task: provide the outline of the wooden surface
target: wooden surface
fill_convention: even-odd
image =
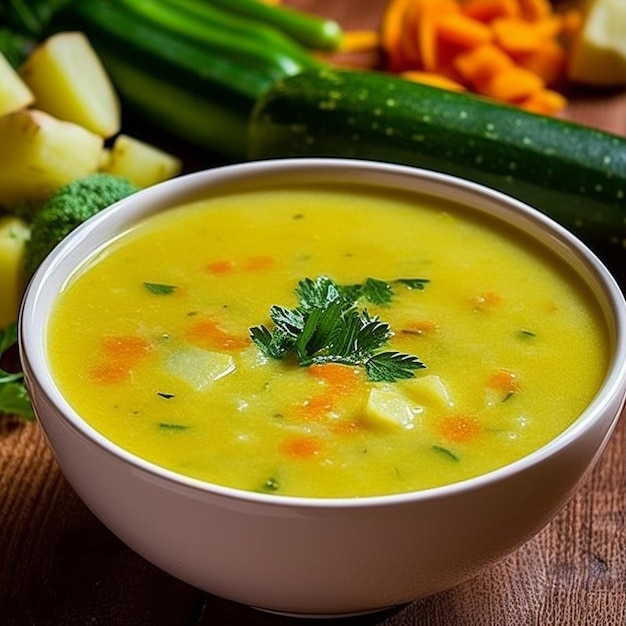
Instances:
[[[254,626],[284,626],[302,621],[262,613],[201,592],[158,570],[126,547],[103,526],[79,500],[60,473],[37,425],[0,417],[0,626],[64,626],[103,625],[192,626],[246,624]],[[620,626],[626,623],[626,423],[623,418],[602,458],[581,490],[547,528],[522,548],[460,587],[388,612],[347,620],[333,620],[334,624],[402,626]],[[567,115],[575,120],[626,135],[626,95],[617,93],[577,95]],[[336,16],[344,24],[356,27],[374,26],[380,14],[383,1],[294,0],[294,4]],[[626,287],[623,275],[624,259],[612,260],[622,286]]]

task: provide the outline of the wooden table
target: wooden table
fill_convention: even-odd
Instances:
[[[252,626],[279,626],[302,621],[265,614],[204,593],[160,571],[127,548],[91,514],[62,477],[37,425],[3,417],[0,421],[0,626],[136,625],[173,626],[248,624]],[[626,422],[622,419],[606,451],[585,485],[548,527],[522,548],[458,588],[384,613],[352,619],[333,620],[335,624],[402,626],[412,624],[427,626],[618,626],[626,624]],[[626,93],[577,95],[566,115],[575,120],[626,135]],[[298,0],[297,5],[336,16],[345,26],[366,27],[376,24],[385,1]],[[612,260],[613,268],[625,288],[624,256]]]

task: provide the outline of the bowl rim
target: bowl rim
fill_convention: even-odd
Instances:
[[[68,235],[42,263],[28,284],[21,306],[18,321],[18,341],[27,387],[32,390],[36,383],[74,433],[128,464],[135,470],[182,488],[245,502],[276,506],[295,505],[301,508],[360,508],[443,498],[477,489],[524,471],[548,457],[555,455],[585,433],[607,411],[617,403],[623,408],[626,394],[626,302],[618,284],[600,259],[575,235],[539,210],[506,194],[462,178],[416,167],[349,158],[290,158],[263,160],[219,166],[180,176],[146,188],[118,202],[86,221]],[[118,218],[126,227],[147,216],[200,197],[217,184],[237,182],[241,178],[258,180],[286,175],[325,176],[343,181],[349,172],[363,175],[357,185],[381,187],[384,181],[391,187],[408,178],[421,188],[410,191],[432,196],[436,190],[454,189],[462,198],[459,203],[481,203],[478,209],[520,229],[526,224],[531,227],[531,237],[553,252],[581,275],[601,306],[613,345],[613,351],[603,383],[588,406],[565,430],[539,448],[515,461],[480,475],[440,486],[414,491],[359,497],[316,497],[267,494],[230,487],[183,475],[146,460],[116,444],[101,434],[71,408],[54,382],[45,355],[46,320],[50,305],[40,311],[40,303],[50,276],[62,271],[64,285],[78,265],[67,263],[68,256],[86,243],[103,222],[112,227]],[[87,259],[113,240],[103,234],[99,245],[89,251]],[[501,207],[502,217],[492,208],[483,209],[482,202],[487,207]],[[605,440],[619,418],[619,409]],[[123,217],[130,209],[134,205],[132,218]],[[46,434],[46,422],[38,419]],[[113,239],[121,232],[113,229]],[[58,269],[64,260],[68,267]]]

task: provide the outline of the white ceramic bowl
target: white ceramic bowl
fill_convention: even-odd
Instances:
[[[571,496],[601,454],[622,409],[626,392],[626,308],[621,292],[603,265],[573,236],[528,206],[475,184],[413,168],[347,160],[304,159],[258,162],[215,169],[172,180],[141,192],[97,215],[64,240],[51,254],[31,281],[22,309],[20,330],[21,356],[35,410],[61,468],[81,498],[106,525],[135,551],[176,577],[216,595],[272,611],[305,615],[339,615],[371,611],[403,603],[452,587],[518,547],[545,526]],[[513,464],[474,479],[421,492],[357,499],[308,499],[251,493],[209,484],[164,470],[123,450],[97,433],[63,398],[51,374],[46,353],[46,326],[54,300],[71,273],[94,250],[141,218],[233,185],[241,186],[260,183],[349,181],[368,186],[415,191],[460,202],[523,230],[567,262],[590,288],[601,307],[612,345],[607,376],[596,398],[568,429],[544,447]]]

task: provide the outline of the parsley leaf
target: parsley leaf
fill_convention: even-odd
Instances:
[[[168,295],[172,293],[176,290],[176,286],[167,284],[154,283],[148,282],[144,282],[144,286],[147,290],[156,295]]]
[[[294,310],[275,305],[270,308],[270,318],[274,325],[273,331],[262,325],[250,328],[250,335],[253,342],[270,358],[281,359],[291,354],[295,355],[299,364],[303,366],[332,362],[365,367],[370,379],[374,381],[392,381],[413,377],[415,370],[426,367],[417,357],[396,352],[378,352],[387,342],[393,334],[388,324],[369,314],[367,310],[357,308],[357,300],[364,299],[374,304],[387,305],[392,301],[393,293],[390,284],[377,279],[368,278],[362,285],[340,286],[328,277],[322,276],[314,280],[307,278],[300,281],[296,289],[300,304]]]
[[[0,331],[0,364],[0,414],[12,415],[24,418],[30,420],[34,420],[34,414],[27,390],[24,383],[24,377],[22,371],[9,371],[5,368],[4,361],[8,360],[7,353],[11,350],[15,350],[17,346],[17,326],[15,323]]]

